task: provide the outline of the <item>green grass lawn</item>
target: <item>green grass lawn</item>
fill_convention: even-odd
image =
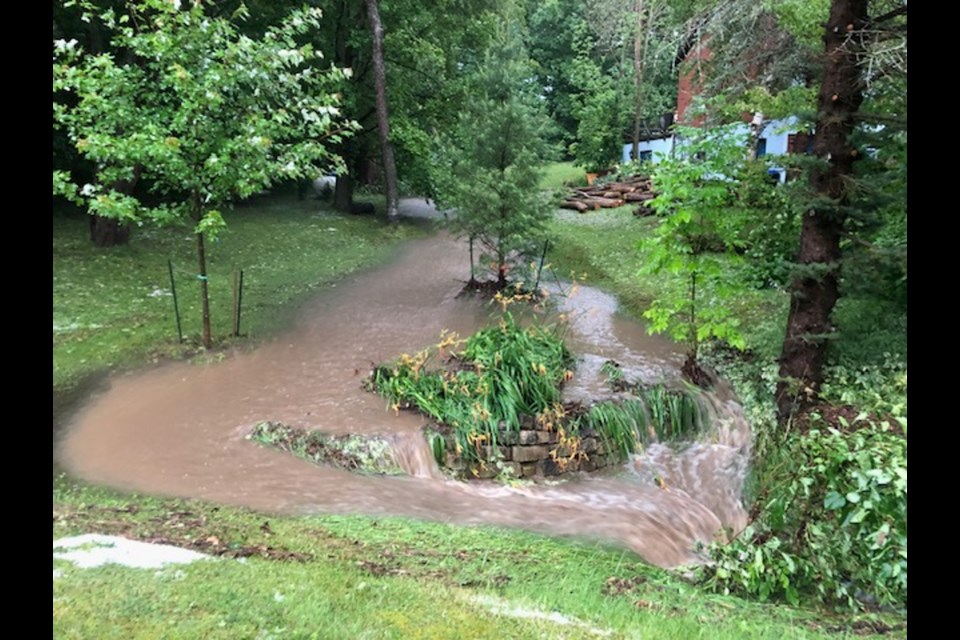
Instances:
[[[842,617],[784,606],[758,604],[704,592],[668,572],[642,564],[633,554],[593,543],[552,539],[532,534],[485,527],[470,528],[402,519],[355,516],[276,517],[194,501],[150,498],[81,485],[61,477],[54,480],[54,538],[95,531],[142,539],[158,539],[221,556],[216,560],[150,571],[110,565],[82,570],[61,559],[54,564],[60,575],[53,580],[54,635],[59,638],[614,638],[732,639],[737,638],[853,638],[850,630],[872,624],[886,630],[901,623],[872,616]],[[244,561],[234,557],[252,552]]]
[[[85,217],[53,216],[53,356],[55,389],[69,388],[93,372],[138,365],[169,356],[178,357],[198,353],[201,323],[195,240],[188,228],[136,228],[127,246],[99,250],[89,242]],[[225,213],[228,228],[219,240],[208,243],[208,266],[213,334],[220,345],[230,343],[233,271],[243,269],[244,281],[241,327],[242,340],[232,339],[233,344],[242,344],[282,327],[289,315],[312,290],[330,284],[350,272],[388,258],[391,247],[423,232],[408,223],[391,228],[378,218],[344,215],[331,211],[328,205],[312,198],[299,200],[293,195],[257,199]],[[179,345],[167,261],[172,260],[185,342]]]
[[[574,166],[573,161],[569,162],[560,162],[547,165],[543,179],[541,181],[541,188],[546,189],[559,189],[566,186],[573,185],[579,186],[586,185],[586,175],[585,170],[581,167]]]

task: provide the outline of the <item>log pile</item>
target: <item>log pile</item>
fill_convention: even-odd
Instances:
[[[652,189],[651,179],[646,176],[636,175],[622,181],[584,187],[577,187],[565,196],[561,208],[573,210],[582,213],[603,208],[615,208],[631,203],[637,203],[637,208],[633,214],[638,216],[653,215],[653,210],[646,204],[656,196]]]

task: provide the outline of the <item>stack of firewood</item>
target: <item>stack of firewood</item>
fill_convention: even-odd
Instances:
[[[656,196],[652,189],[651,179],[646,176],[635,175],[623,181],[585,187],[577,187],[565,196],[561,208],[574,210],[583,213],[603,208],[613,208],[622,206],[628,203],[637,203],[638,207],[633,213],[638,216],[653,215],[653,210],[646,204]]]

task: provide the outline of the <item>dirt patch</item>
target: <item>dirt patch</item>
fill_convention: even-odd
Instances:
[[[468,296],[474,296],[484,300],[492,300],[498,293],[531,303],[536,303],[543,299],[543,295],[539,290],[533,291],[526,288],[517,286],[520,283],[502,282],[495,280],[479,280],[473,279],[464,283],[464,286],[456,296],[458,298]]]
[[[635,576],[631,578],[625,578],[610,576],[606,581],[602,589],[602,594],[610,596],[615,596],[631,592],[641,585],[648,581],[645,576]]]
[[[53,509],[53,522],[100,533],[148,543],[168,545],[200,552],[212,556],[237,558],[254,556],[274,560],[304,562],[311,559],[312,555],[270,545],[267,539],[272,533],[266,520],[260,527],[259,534],[260,540],[250,540],[246,534],[226,527],[210,519],[207,515],[188,510],[173,510],[141,520],[131,518],[139,513],[135,505],[116,508],[101,507],[87,505],[76,510]]]
[[[697,360],[694,354],[690,353],[682,366],[681,373],[683,377],[701,389],[709,390],[716,386],[717,380],[717,376],[702,366]]]
[[[888,624],[880,620],[862,619],[847,624],[830,626],[824,628],[817,624],[808,625],[819,631],[822,629],[830,633],[849,634],[860,636],[885,635],[898,632],[904,632],[908,629],[906,623],[898,624]]]

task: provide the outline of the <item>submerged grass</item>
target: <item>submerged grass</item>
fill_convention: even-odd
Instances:
[[[620,453],[624,458],[637,451],[639,445],[645,446],[653,442],[671,442],[688,440],[709,427],[709,416],[695,395],[684,390],[668,389],[660,384],[648,388],[635,390],[638,397],[599,403],[593,406],[580,419],[581,426],[594,430],[606,440],[608,447]]]
[[[294,455],[317,464],[328,465],[347,470],[362,473],[396,475],[404,473],[392,454],[392,448],[386,439],[369,435],[362,436],[358,435],[337,436],[295,428],[276,422],[262,422],[255,425],[248,437],[249,439]]]
[[[53,340],[54,388],[63,391],[95,372],[199,353],[200,309],[194,238],[187,227],[134,229],[129,245],[99,250],[89,242],[86,216],[55,215],[53,219]],[[225,337],[231,332],[233,271],[244,270],[241,334],[255,338],[280,328],[309,292],[331,284],[348,273],[386,259],[391,247],[422,232],[410,225],[390,226],[373,217],[341,215],[330,210],[327,204],[314,199],[298,200],[294,194],[255,199],[226,213],[228,228],[217,242],[208,243],[208,265],[213,331],[220,345],[241,343]],[[167,260],[173,262],[185,343],[178,343]]]
[[[707,594],[669,572],[644,565],[633,554],[586,541],[558,540],[524,532],[485,527],[470,528],[396,518],[357,516],[278,517],[191,500],[151,498],[83,485],[58,476],[54,483],[54,538],[90,532],[117,534],[136,539],[157,539],[224,557],[156,571],[109,566],[81,570],[66,562],[56,563],[61,575],[53,580],[53,626],[57,638],[523,638],[643,638],[647,639],[820,638],[870,637],[860,629],[890,631],[884,637],[904,637],[905,629],[894,619],[872,616],[836,616],[803,609],[750,603],[731,597]],[[255,554],[242,561],[229,556],[229,548],[268,548],[275,553]]]

